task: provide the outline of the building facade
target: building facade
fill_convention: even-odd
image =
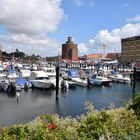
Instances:
[[[66,43],[67,44],[62,44],[62,59],[66,60],[77,61],[78,61],[78,51],[77,44],[74,44],[72,40],[72,37],[68,37],[68,39]]]
[[[121,60],[124,62],[140,62],[140,36],[137,36],[129,38],[121,39],[122,51],[121,56]]]

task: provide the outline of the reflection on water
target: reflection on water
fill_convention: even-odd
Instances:
[[[140,81],[136,81],[136,87],[135,91],[138,92],[140,92]]]
[[[114,83],[111,87],[94,87],[92,88],[78,87],[75,89],[70,89],[66,91],[60,91],[60,92],[57,99],[55,90],[47,90],[31,89],[33,90],[24,91],[24,90],[19,93],[13,94],[0,93],[0,126],[4,126],[14,124],[27,122],[32,120],[39,115],[47,113],[48,114],[54,114],[56,113],[62,116],[72,115],[70,116],[75,117],[87,111],[84,109],[84,105],[86,101],[88,101],[92,102],[96,109],[108,108],[111,103],[113,103],[118,107],[123,105],[122,100],[122,99],[126,99],[127,100],[133,96],[132,90],[132,86],[128,84],[119,84]]]

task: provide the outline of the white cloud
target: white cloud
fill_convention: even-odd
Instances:
[[[59,23],[62,19],[64,16],[64,12],[62,8],[61,7],[61,0],[0,0],[0,7],[1,11],[0,16],[0,24],[4,26],[8,31],[16,33],[22,33],[31,34],[42,33],[51,32],[56,30]]]
[[[74,0],[74,4],[76,4],[78,6],[82,6],[87,4],[91,6],[95,5],[94,4],[94,1],[92,0]]]
[[[121,28],[117,28],[112,30],[112,31],[109,32],[108,30],[102,30],[97,33],[95,37],[89,40],[89,44],[90,50],[91,51],[94,53],[103,53],[103,47],[102,47],[104,43],[106,46],[106,53],[109,52],[121,52],[121,38],[125,38],[135,36],[140,35],[140,24],[127,24]]]
[[[83,55],[87,53],[88,52],[88,48],[86,44],[85,43],[82,43],[78,44],[78,49],[79,55]]]
[[[0,7],[1,11],[0,16],[0,25],[2,25],[6,30],[7,31],[5,35],[0,35],[0,36],[3,40],[4,45],[3,50],[10,52],[15,50],[17,48],[21,51],[22,51],[28,54],[38,54],[44,56],[50,56],[57,55],[59,51],[60,49],[61,51],[61,46],[60,42],[57,41],[48,37],[47,34],[56,30],[61,20],[67,18],[67,15],[65,15],[63,10],[61,7],[62,0],[0,0]]]
[[[127,22],[140,22],[140,15],[135,15],[137,16],[129,18],[128,17]]]
[[[134,24],[133,24],[129,23],[131,24],[126,24],[125,26],[121,28],[121,37],[123,38],[130,37],[138,35],[140,35],[140,23]]]
[[[55,40],[45,36],[34,36],[34,37],[24,34],[10,34],[8,35],[4,35],[0,37],[3,38],[3,50],[5,50],[9,52],[15,51],[18,47],[19,51],[21,51],[25,52],[30,55],[33,54],[40,55],[45,57],[46,56],[56,56],[61,49],[61,43]]]
[[[90,39],[89,42],[90,44],[94,44],[95,42],[95,40],[94,39]]]

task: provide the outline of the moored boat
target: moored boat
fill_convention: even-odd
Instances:
[[[47,74],[43,71],[32,71],[30,76],[29,79],[33,86],[34,87],[43,89],[47,89],[54,85],[54,81],[49,78]]]
[[[110,75],[109,78],[113,80],[112,81],[120,83],[131,83],[131,79],[128,77],[126,77],[121,74],[117,74],[115,75]]]
[[[20,78],[16,80],[16,84],[20,86],[22,90],[23,89],[28,89],[32,87],[32,83],[24,78]]]
[[[113,80],[111,80],[108,78],[101,76],[97,76],[99,75],[95,74],[90,78],[90,82],[92,85],[99,86],[110,86],[112,81]]]

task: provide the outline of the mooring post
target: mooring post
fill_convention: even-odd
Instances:
[[[56,66],[56,97],[58,97],[59,91],[59,66],[60,65]]]
[[[130,74],[131,84],[132,86],[133,82],[133,76],[134,75]]]
[[[99,63],[97,66],[97,75],[99,71]]]
[[[136,67],[134,67],[133,80],[133,93],[135,93],[136,83]]]
[[[59,54],[58,57],[58,61],[56,67],[56,100],[58,98],[59,90]]]
[[[87,81],[87,87],[90,88],[91,86],[91,84],[88,76]]]

